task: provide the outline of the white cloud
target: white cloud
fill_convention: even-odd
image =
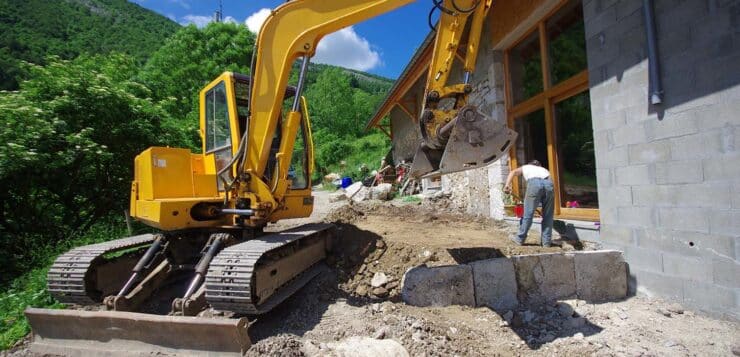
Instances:
[[[183,17],[181,22],[180,23],[184,25],[193,24],[200,28],[205,26],[214,19],[210,16],[208,16],[194,15],[190,14]]]
[[[225,23],[234,23],[236,24],[237,22],[235,18],[231,16],[227,16],[221,20]]]
[[[317,49],[316,54],[312,59],[313,62],[329,64],[362,71],[366,71],[374,68],[382,64],[381,58],[379,53],[371,48],[370,42],[358,35],[351,26],[324,37],[319,43]],[[271,9],[263,8],[249,16],[244,22],[252,32],[258,33],[262,25],[271,12]]]
[[[362,71],[366,71],[374,68],[381,64],[380,54],[376,51],[372,49],[370,44],[366,39],[361,37],[354,31],[353,27],[347,27],[323,38],[319,43],[317,47],[316,54],[312,59],[313,62],[329,64]]]
[[[256,34],[258,33],[262,25],[269,15],[271,14],[271,10],[267,8],[263,8],[254,13],[245,19],[245,24],[249,30]]]

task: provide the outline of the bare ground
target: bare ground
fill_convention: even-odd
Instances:
[[[489,309],[454,306],[439,308],[422,308],[405,305],[400,298],[400,280],[407,269],[420,264],[435,265],[455,264],[494,257],[565,250],[598,248],[581,242],[556,241],[560,247],[541,248],[537,236],[530,237],[526,246],[516,246],[507,239],[514,229],[504,223],[454,214],[445,201],[417,203],[366,202],[349,206],[345,202],[329,203],[327,193],[318,191],[314,215],[306,219],[281,221],[269,230],[280,230],[308,222],[328,221],[337,224],[337,233],[327,271],[273,311],[250,323],[250,332],[254,345],[247,353],[252,356],[348,355],[336,349],[336,344],[355,336],[396,341],[412,356],[553,355],[637,356],[648,355],[702,356],[707,355],[740,356],[740,323],[717,320],[667,302],[642,296],[632,297],[623,301],[598,304],[575,301],[539,306],[528,306],[512,311],[494,311]],[[373,288],[370,281],[377,273],[384,273],[388,281],[379,288]],[[24,342],[7,354],[28,356]]]
[[[593,249],[598,247],[580,242],[557,241],[561,247],[541,248],[538,236],[530,237],[524,247],[516,246],[506,238],[515,230],[504,223],[459,215],[437,207],[447,207],[443,202],[417,204],[370,201],[350,206],[334,203],[324,217],[315,214],[311,219],[335,222],[338,228],[333,257],[329,262],[332,268],[274,311],[251,323],[250,333],[255,343],[249,355],[342,355],[333,348],[335,343],[353,336],[392,339],[400,343],[412,356],[551,355],[639,356],[644,355],[740,355],[740,326],[737,322],[717,320],[662,300],[639,296],[617,302],[590,304],[583,301],[568,301],[550,305],[523,307],[513,311],[494,311],[490,309],[455,306],[439,308],[422,308],[405,305],[400,298],[400,281],[406,269],[420,264],[435,265],[455,264],[494,257],[578,249]],[[382,272],[390,280],[380,289],[371,287],[370,282],[375,274]],[[326,193],[317,193],[318,205],[326,201]]]

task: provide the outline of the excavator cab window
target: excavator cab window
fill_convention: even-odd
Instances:
[[[308,188],[309,184],[307,165],[307,144],[305,136],[305,125],[302,125],[296,136],[296,139],[291,160],[291,164],[288,173],[288,177],[291,181],[291,189],[297,190],[298,189],[304,189]]]
[[[206,144],[206,154],[214,153],[216,170],[220,170],[228,164],[232,157],[231,142],[231,135],[229,119],[229,111],[227,101],[227,96],[225,83],[221,82],[206,93],[205,98]],[[222,174],[225,175],[224,179],[230,180],[232,174],[230,170]],[[218,186],[220,191],[223,189],[223,181],[219,180]]]

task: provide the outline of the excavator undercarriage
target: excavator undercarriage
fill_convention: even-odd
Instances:
[[[31,350],[44,354],[107,354],[115,344],[116,353],[148,353],[155,351],[171,353],[220,352],[244,353],[251,344],[247,333],[248,317],[255,317],[269,311],[294,293],[324,269],[322,262],[329,250],[332,224],[308,224],[277,233],[263,233],[259,237],[255,231],[234,229],[215,232],[205,230],[137,236],[76,248],[58,257],[49,271],[47,279],[50,293],[61,303],[93,311],[76,311],[29,309],[26,314],[37,336]],[[92,342],[115,340],[120,343],[99,345]],[[218,338],[203,335],[203,331],[212,331]]]

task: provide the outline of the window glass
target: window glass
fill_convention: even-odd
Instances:
[[[531,35],[526,38],[520,43],[510,50],[509,55],[509,63],[511,83],[511,91],[514,104],[519,103],[543,91],[543,79],[541,65],[541,58],[538,32],[534,31]]]
[[[552,84],[556,84],[579,73],[587,68],[587,60],[583,14],[581,1],[571,1],[546,22],[546,29],[548,41],[548,54],[551,77]]]
[[[580,208],[598,208],[598,200],[592,124],[589,92],[586,91],[555,104],[556,140],[558,151],[559,176],[561,195],[561,203],[563,207]]]
[[[515,130],[518,134],[516,145],[516,155],[517,163],[519,167],[535,159],[539,161],[544,168],[549,168],[549,164],[547,150],[547,138],[544,109],[540,109],[529,114],[515,119]],[[524,194],[525,181],[520,177],[520,182],[521,194]]]
[[[288,173],[288,177],[291,181],[291,189],[306,189],[309,185],[307,165],[307,153],[305,135],[302,125],[296,136],[291,162]]]
[[[226,147],[231,145],[229,117],[225,84],[222,82],[206,93],[206,149],[207,152]]]

